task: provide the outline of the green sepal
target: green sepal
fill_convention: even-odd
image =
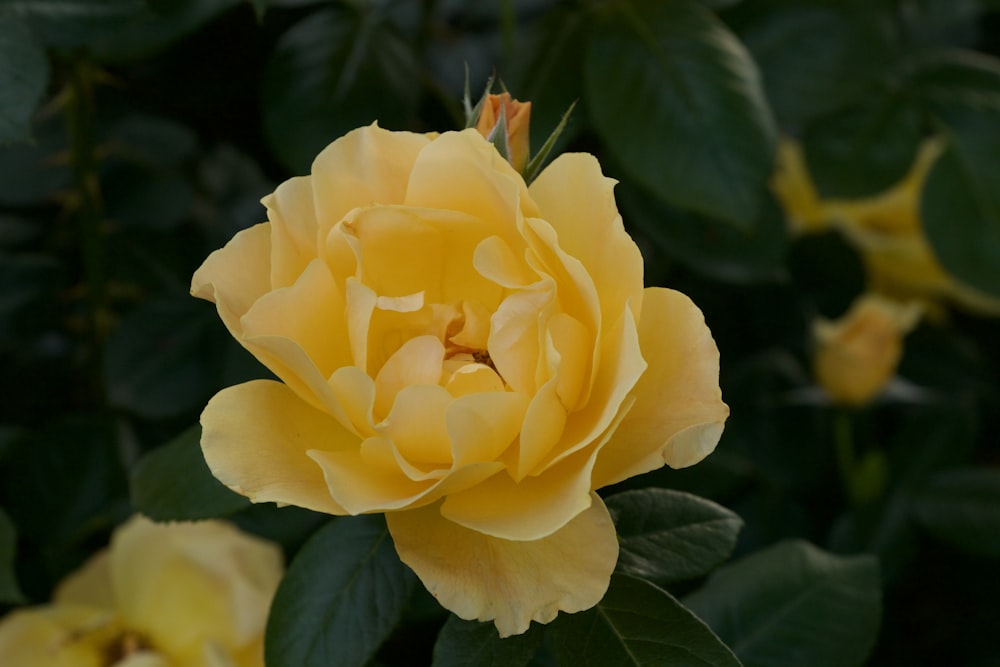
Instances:
[[[541,168],[567,125],[570,116],[575,108],[577,101],[574,101],[568,108],[555,128],[540,148],[538,152],[528,162],[523,172],[523,177],[526,184],[530,184],[535,178],[541,170]]]

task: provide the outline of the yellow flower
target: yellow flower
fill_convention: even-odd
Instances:
[[[51,604],[12,612],[0,622],[0,665],[11,667],[263,667],[263,635],[270,602],[282,574],[282,557],[278,547],[243,533],[223,522],[156,524],[138,515],[114,531],[110,548],[99,553],[60,585]]]
[[[920,308],[916,303],[900,304],[870,293],[858,299],[841,319],[832,322],[821,318],[813,325],[817,346],[814,362],[814,370],[817,380],[835,403],[846,405],[860,405],[868,402],[878,395],[895,373],[902,353],[902,337],[914,327],[920,315]]]
[[[899,183],[880,194],[856,200],[832,199],[824,200],[819,197],[808,173],[800,146],[786,138],[781,145],[772,187],[783,204],[793,233],[821,231],[835,225],[860,253],[866,269],[869,289],[897,300],[919,300],[931,312],[941,300],[950,300],[970,310],[986,314],[1000,314],[1000,301],[961,283],[948,274],[936,259],[923,231],[919,213],[921,192],[929,170],[944,148],[936,138],[924,142],[911,169]]]
[[[486,138],[496,131],[501,117],[501,108],[505,118],[509,149],[510,162],[518,172],[522,172],[528,160],[530,147],[529,137],[531,102],[521,102],[511,98],[510,94],[505,92],[499,95],[489,94],[484,101],[476,126],[477,131]]]
[[[465,619],[494,620],[501,636],[524,632],[531,621],[550,622],[560,610],[575,612],[595,605],[605,592],[619,551],[614,526],[595,489],[662,466],[694,465],[714,449],[728,413],[718,388],[718,351],[700,311],[684,295],[662,288],[643,289],[641,253],[625,231],[612,194],[613,185],[590,154],[560,156],[527,188],[520,176],[475,129],[432,136],[386,131],[374,125],[353,131],[326,148],[313,163],[311,175],[290,179],[264,199],[270,221],[247,229],[209,257],[193,278],[192,294],[214,301],[228,330],[283,381],[252,381],[217,393],[201,416],[203,453],[217,479],[256,502],[274,501],[338,515],[385,512],[398,553],[443,605]]]

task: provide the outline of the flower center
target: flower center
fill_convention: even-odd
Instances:
[[[111,667],[128,657],[141,651],[151,649],[152,645],[145,636],[137,632],[125,629],[115,635],[101,648],[102,660],[101,665],[105,667]]]

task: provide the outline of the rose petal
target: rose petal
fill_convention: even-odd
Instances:
[[[60,605],[50,605],[12,611],[0,621],[0,663],[12,667],[102,667],[102,645],[91,639],[95,635],[101,638],[114,631],[114,619],[106,611],[73,604]],[[91,631],[89,637],[85,634],[87,630]]]
[[[415,385],[437,385],[441,380],[445,350],[440,340],[433,336],[418,336],[407,341],[385,362],[375,379],[375,415],[378,419],[389,414],[398,395],[403,389]]]
[[[441,516],[436,506],[387,515],[387,523],[401,560],[412,568],[430,592],[447,608],[464,619],[493,620],[501,637],[526,632],[532,620],[542,623],[552,621],[560,610],[571,613],[592,607],[604,596],[618,555],[618,542],[609,514],[600,498],[592,493],[590,508],[579,514],[559,531],[534,541],[510,541],[488,536],[455,524]]]
[[[454,400],[450,393],[443,387],[424,383],[413,383],[399,390],[384,423],[378,426],[377,430],[391,439],[404,457],[410,462],[422,467],[428,464],[450,468],[452,461],[452,450],[446,422],[446,411]],[[435,342],[440,346],[440,342],[433,338],[426,337]],[[436,373],[440,375],[440,364]]]
[[[311,177],[294,177],[280,184],[274,192],[262,198],[261,203],[266,207],[271,227],[271,286],[275,288],[291,285],[318,253],[318,225],[316,219]]]
[[[212,398],[201,415],[202,433],[201,445],[206,461],[217,479],[230,488],[256,502],[275,502],[294,505],[332,514],[345,514],[344,510],[329,496],[321,469],[306,456],[307,450],[322,447],[332,449],[354,447],[360,444],[358,438],[347,430],[333,417],[312,407],[282,383],[258,380],[224,389]]]
[[[111,611],[116,609],[116,602],[113,594],[110,567],[110,559],[107,551],[101,551],[93,556],[80,568],[68,576],[60,583],[53,596],[53,600],[60,604],[78,604]]]
[[[448,434],[452,444],[453,455],[456,466],[479,462],[497,461],[518,436],[529,398],[519,393],[498,391],[471,394],[455,399],[448,408],[446,416]]]
[[[661,467],[665,463],[676,469],[692,465],[710,454],[719,440],[729,409],[722,400],[719,385],[719,353],[702,314],[689,298],[676,291],[660,288],[646,288],[639,330],[640,345],[649,367],[634,388],[636,403],[599,455],[594,472],[594,489]]]
[[[516,391],[531,395],[535,393],[540,360],[540,347],[542,343],[541,326],[551,315],[555,307],[556,289],[554,283],[547,279],[509,295],[500,305],[491,318],[491,328],[488,340],[488,351],[495,366],[506,383]]]

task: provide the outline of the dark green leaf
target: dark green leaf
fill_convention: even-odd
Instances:
[[[939,473],[931,479],[927,485],[915,492],[913,509],[918,520],[931,534],[969,553],[991,557],[1000,557],[1000,469],[972,468],[959,468]]]
[[[908,92],[924,103],[928,109],[940,117],[949,125],[961,124],[959,118],[949,119],[950,111],[957,109],[988,109],[1000,110],[1000,61],[984,54],[959,50],[929,52],[914,63],[912,72],[906,83]]]
[[[417,581],[415,574],[399,561],[382,517],[367,515],[334,520],[311,538],[293,560],[275,596],[268,621],[265,644],[266,662],[271,667],[364,667],[397,623]]]
[[[16,553],[16,529],[4,511],[0,510],[0,604],[16,604],[24,601],[24,597],[17,583],[14,570],[14,565]]]
[[[24,142],[0,148],[0,204],[8,206],[25,206],[52,201],[72,185],[72,173],[66,161],[58,159],[59,154],[69,150],[64,121],[60,116],[54,115],[37,124],[33,129],[33,141],[29,143]]]
[[[787,541],[764,549],[719,570],[711,576],[704,587],[685,599],[685,603],[712,627],[748,667],[849,667],[862,664],[874,644],[880,621],[881,595],[877,560],[870,556],[837,557],[802,541]]]
[[[666,2],[634,0],[615,3],[605,20],[594,26],[585,62],[586,105],[609,150],[636,181],[668,202],[749,228],[757,216],[763,188],[772,168],[775,138],[775,128],[755,64],[737,38],[703,6],[693,0]]]
[[[152,450],[141,458],[131,471],[129,481],[131,500],[136,509],[156,521],[195,520],[225,516],[250,506],[249,500],[229,490],[213,476],[203,457],[200,444],[201,428],[196,424],[169,443]]]
[[[821,196],[831,198],[853,198],[870,196],[888,188],[901,179],[910,168],[923,136],[921,111],[901,95],[887,93],[865,97],[861,103],[810,124],[802,138],[809,172],[812,176]]]
[[[211,350],[215,323],[213,313],[191,298],[149,301],[135,309],[123,319],[110,337],[105,362],[109,398],[117,406],[147,417],[161,417],[173,415],[199,407],[210,395],[213,388],[210,363],[205,358],[206,351]]]
[[[248,0],[253,7],[258,20],[262,20],[264,16],[269,4],[269,0]]]
[[[405,129],[417,106],[419,90],[418,60],[407,43],[400,38],[375,4],[354,10],[339,8],[314,13],[285,33],[279,41],[265,71],[263,85],[263,117],[266,134],[273,151],[294,173],[305,173],[322,148],[348,131],[375,121],[391,129]]]
[[[655,488],[622,492],[608,498],[606,502],[620,538],[620,553],[617,569],[622,573],[662,585],[696,578],[705,575],[730,556],[743,523],[736,514],[713,502],[688,493]]]
[[[39,46],[25,23],[0,7],[0,145],[31,138],[31,118],[45,91],[48,79],[48,63],[43,49]]]
[[[782,125],[794,128],[812,119],[835,110],[855,98],[881,74],[888,62],[884,38],[876,22],[853,16],[846,9],[828,6],[808,6],[788,7],[779,5],[780,9],[763,15],[740,33],[760,68],[768,98]]]
[[[579,667],[710,667],[737,667],[741,664],[733,654],[706,625],[667,592],[647,582],[622,575],[613,575],[609,589],[602,601],[592,609],[574,614],[561,614],[553,624],[555,649],[560,665]]]
[[[715,280],[739,284],[778,280],[786,275],[785,261],[788,250],[788,233],[783,214],[771,195],[766,195],[757,221],[750,230],[746,230],[703,216],[678,210],[660,202],[646,192],[622,182],[616,189],[616,196],[622,208],[626,225],[647,236],[665,256]]]
[[[441,630],[434,648],[433,667],[522,667],[527,666],[539,648],[543,637],[542,626],[533,623],[526,633],[501,639],[493,623],[481,623],[473,621],[466,621],[452,615]]]

